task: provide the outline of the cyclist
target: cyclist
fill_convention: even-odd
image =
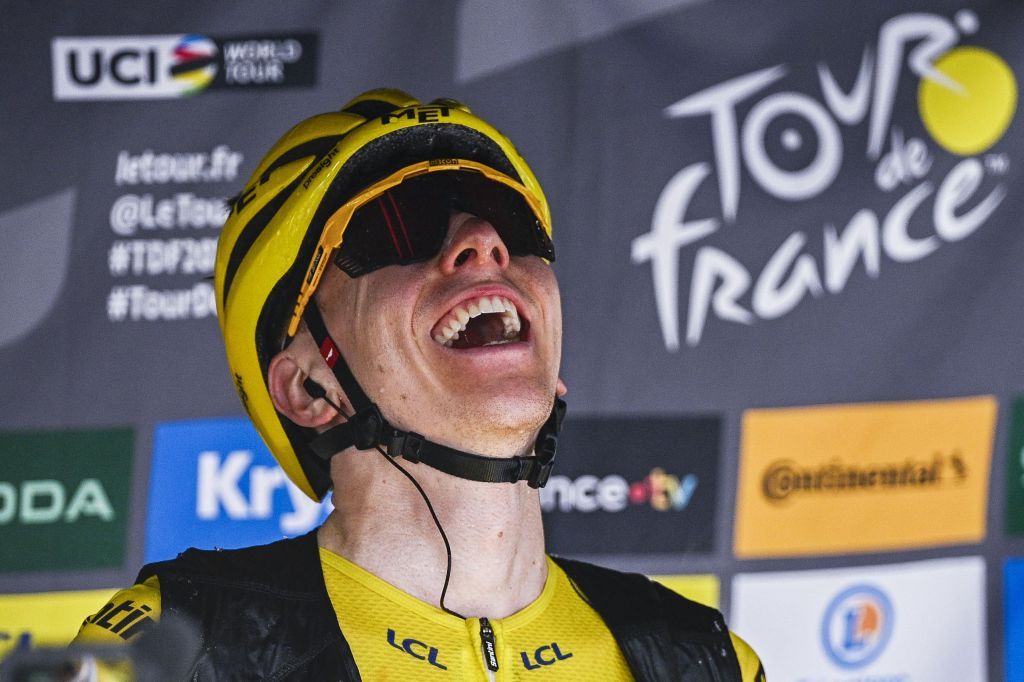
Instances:
[[[202,641],[193,669],[196,677],[331,679],[515,679],[532,676],[550,680],[764,680],[756,654],[726,628],[720,613],[685,599],[646,578],[545,555],[538,491],[552,467],[566,391],[560,379],[561,314],[548,205],[537,179],[507,138],[461,103],[446,99],[423,103],[397,90],[373,90],[332,112],[300,122],[275,144],[232,204],[219,244],[215,275],[219,319],[234,384],[249,415],[290,479],[315,501],[332,491],[335,510],[315,533],[269,545],[230,551],[186,551],[175,560],[144,566],[137,583],[84,622],[78,641],[133,639],[168,612],[196,622]]]

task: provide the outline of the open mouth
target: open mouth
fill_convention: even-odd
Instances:
[[[503,296],[480,296],[462,302],[447,313],[434,327],[432,335],[436,342],[449,348],[462,349],[508,344],[526,340],[529,323],[525,318],[521,318],[514,304]]]

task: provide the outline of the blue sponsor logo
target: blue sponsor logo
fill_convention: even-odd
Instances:
[[[1006,667],[1005,680],[1024,680],[1024,558],[1008,559],[1004,568],[1005,585],[1004,590]]]
[[[822,644],[826,654],[837,665],[846,669],[855,669],[863,667],[875,660],[884,650],[892,634],[893,612],[890,600],[879,588],[866,585],[855,585],[840,592],[829,604],[823,617],[821,629]]]
[[[249,421],[243,417],[170,422],[158,425],[155,431],[151,467],[145,555],[146,563],[172,558],[188,547],[209,548],[234,548],[270,542],[286,536],[300,535],[318,526],[330,511],[330,498],[322,503],[313,502],[288,480]]]

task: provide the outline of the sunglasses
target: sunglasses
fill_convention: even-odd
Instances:
[[[288,329],[288,337],[294,336],[306,306],[316,289],[328,263],[333,262],[350,277],[357,277],[389,265],[402,265],[429,260],[440,252],[447,234],[452,213],[460,211],[472,214],[491,223],[512,256],[536,255],[548,261],[554,261],[554,250],[550,235],[551,230],[536,196],[519,182],[483,164],[461,159],[437,159],[410,165],[377,182],[349,200],[327,219],[304,279]]]

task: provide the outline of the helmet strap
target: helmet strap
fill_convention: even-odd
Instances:
[[[551,413],[536,438],[533,456],[504,458],[488,457],[451,448],[429,440],[415,432],[398,430],[388,422],[362,389],[340,351],[328,332],[314,297],[306,307],[303,316],[322,357],[331,369],[355,410],[355,414],[342,423],[313,438],[309,447],[325,461],[351,446],[360,450],[379,449],[392,459],[401,457],[411,462],[420,462],[445,473],[468,480],[480,482],[516,482],[525,479],[530,487],[541,488],[547,483],[554,462],[559,432],[566,407],[565,402],[556,396]],[[308,378],[303,386],[315,397],[326,399],[326,390]]]

